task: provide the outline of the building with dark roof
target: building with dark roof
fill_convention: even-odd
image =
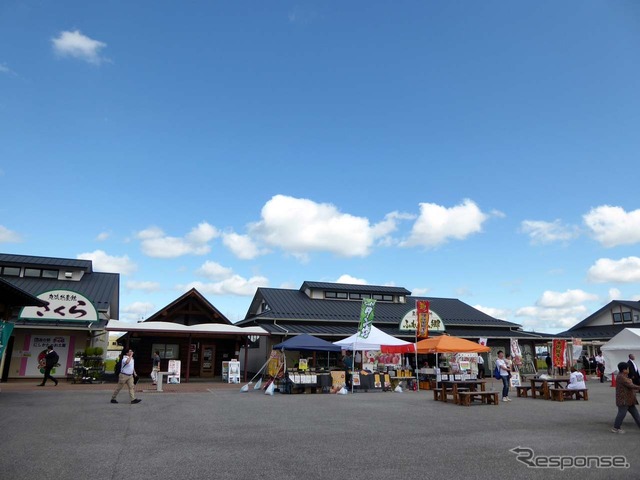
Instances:
[[[118,318],[119,306],[119,274],[94,272],[92,261],[84,260],[9,254],[0,254],[0,279],[15,289],[37,299],[38,303],[11,309],[4,317],[15,326],[6,347],[2,361],[2,379],[37,377],[41,376],[38,356],[49,344],[53,345],[60,358],[60,366],[54,374],[63,375],[73,366],[76,351],[84,351],[86,347],[101,347],[106,352],[108,340],[104,327],[109,320]]]
[[[589,355],[594,355],[598,348],[626,328],[640,328],[640,301],[613,300],[571,328],[557,335],[561,337],[576,338],[582,339],[583,344]]]
[[[256,369],[273,346],[289,337],[306,333],[333,342],[347,337],[355,333],[359,322],[362,298],[376,298],[374,325],[386,333],[407,341],[415,341],[416,301],[427,299],[430,303],[430,335],[448,334],[476,341],[481,338],[486,338],[494,357],[499,349],[509,351],[510,339],[518,339],[525,362],[532,360],[536,345],[546,344],[556,336],[523,331],[521,325],[492,317],[457,299],[412,296],[410,291],[401,287],[347,284],[305,281],[299,289],[258,288],[245,317],[238,325],[246,326],[253,325],[260,326],[272,335],[250,354],[249,370]]]

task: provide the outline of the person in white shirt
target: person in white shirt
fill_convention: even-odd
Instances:
[[[605,362],[603,357],[601,351],[598,351],[596,356],[595,359],[597,366],[597,370],[598,374],[600,377],[600,382],[603,383],[604,381]]]
[[[580,372],[574,367],[571,367],[570,372],[571,370],[568,387],[566,388],[571,389],[581,390],[587,388],[584,379],[584,375]],[[577,399],[581,398],[581,394],[577,393]]]
[[[112,395],[111,403],[118,403],[116,398],[121,389],[126,385],[128,386],[131,404],[141,403],[141,399],[135,399],[134,376],[137,376],[134,366],[133,354],[134,354],[133,350],[129,349],[127,354],[122,358],[120,371],[117,385]]]
[[[477,359],[478,369],[478,378],[482,380],[485,376],[484,358],[479,353]]]
[[[508,398],[509,390],[509,376],[510,372],[506,361],[504,357],[504,353],[501,349],[498,353],[498,358],[496,361],[496,366],[498,367],[503,384],[502,395],[502,402],[508,402],[512,401]]]

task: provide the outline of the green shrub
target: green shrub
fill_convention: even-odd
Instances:
[[[97,356],[102,356],[104,351],[105,350],[101,347],[94,347],[94,355]]]

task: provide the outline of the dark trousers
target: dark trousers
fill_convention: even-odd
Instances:
[[[637,425],[640,429],[640,415],[635,405],[629,406],[618,406],[618,413],[615,419],[614,424],[614,428],[620,429],[623,421],[628,411],[631,414]]]
[[[55,378],[51,376],[51,372],[53,368],[53,366],[51,367],[45,367],[44,377],[42,383],[42,385],[46,384],[47,379],[51,379],[57,386],[58,382]]]
[[[603,383],[604,381],[604,365],[600,364],[598,364],[597,369],[598,372],[600,377],[600,383]]]
[[[479,379],[483,379],[485,375],[485,369],[483,364],[479,364],[478,367],[478,377]]]

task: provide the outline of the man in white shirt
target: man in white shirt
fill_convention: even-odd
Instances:
[[[604,381],[604,377],[605,365],[604,358],[602,355],[601,351],[598,351],[596,356],[595,359],[597,366],[597,370],[598,374],[600,377],[600,382],[603,383]]]
[[[134,366],[133,354],[134,354],[133,350],[129,349],[127,354],[122,359],[120,372],[117,385],[112,395],[111,403],[118,403],[116,397],[125,384],[128,386],[131,404],[141,403],[141,399],[135,399],[134,377],[136,373]]]
[[[485,376],[484,358],[479,353],[477,359],[478,369],[478,378],[482,380]]]
[[[504,353],[501,349],[498,353],[498,358],[496,361],[496,367],[498,367],[503,384],[502,395],[502,402],[509,402],[511,401],[508,396],[509,392],[509,374],[510,372],[506,361],[504,357]]]

